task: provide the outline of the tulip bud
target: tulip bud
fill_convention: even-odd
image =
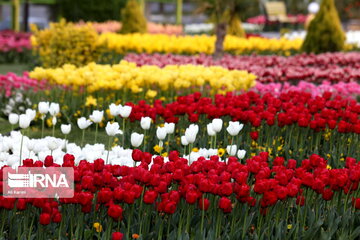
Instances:
[[[187,146],[189,144],[185,136],[181,136],[181,144],[185,146]]]
[[[159,140],[163,140],[165,139],[167,134],[166,129],[165,127],[158,127],[156,133],[157,137]]]
[[[139,134],[135,132],[131,134],[131,145],[134,147],[139,147],[141,145],[144,138],[144,134]]]
[[[109,107],[110,111],[110,114],[115,117],[118,115],[119,115],[120,111],[120,107],[119,105],[115,105],[113,102]]]
[[[43,114],[47,114],[49,112],[49,108],[50,108],[49,102],[39,102],[38,107],[38,109],[39,113]]]
[[[14,125],[18,123],[19,119],[19,115],[18,114],[10,113],[8,117],[10,124]]]
[[[173,123],[165,123],[165,127],[167,134],[173,134],[175,129],[175,124]]]
[[[56,125],[57,121],[57,117],[56,119],[55,115],[52,119],[52,124],[55,125]]]
[[[213,129],[212,123],[208,123],[210,124],[207,124],[207,132],[209,136],[215,136],[216,134],[216,133]]]
[[[30,125],[31,119],[25,114],[21,114],[19,118],[19,124],[20,128],[24,129],[29,127]]]
[[[221,131],[223,123],[223,120],[218,118],[217,119],[213,119],[212,122],[212,124],[213,130],[217,133]]]
[[[142,117],[140,123],[142,129],[146,130],[150,129],[151,122],[151,118],[149,117]]]
[[[196,134],[197,134],[195,130],[196,129],[191,128],[187,128],[185,132],[185,137],[187,142],[190,143],[194,143],[196,139]]]
[[[236,155],[237,147],[236,145],[229,145],[228,147],[227,145],[226,151],[227,149],[227,153],[231,156],[235,156]]]
[[[35,119],[36,115],[36,111],[31,109],[27,109],[25,113],[30,119],[31,121]]]
[[[50,105],[49,110],[50,115],[54,116],[58,114],[60,111],[60,107],[58,103],[53,103],[53,101]]]
[[[94,122],[95,123],[100,123],[102,121],[104,113],[103,111],[95,110],[94,110],[90,116],[89,115],[90,120]]]
[[[244,158],[246,154],[246,150],[238,150],[237,155],[239,159],[243,159]]]
[[[131,113],[132,109],[132,107],[130,106],[121,106],[120,104],[119,112],[121,116],[121,117],[126,118],[128,118]]]
[[[69,134],[71,130],[71,124],[65,125],[66,124],[62,124],[61,127],[61,132],[65,135]]]

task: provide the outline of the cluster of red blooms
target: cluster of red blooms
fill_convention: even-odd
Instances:
[[[169,214],[175,213],[181,201],[197,206],[201,210],[207,211],[210,207],[210,201],[216,201],[217,207],[225,213],[231,213],[235,204],[234,199],[251,207],[259,206],[263,211],[280,201],[295,198],[298,205],[303,206],[306,200],[304,189],[311,189],[318,194],[322,195],[323,200],[328,201],[332,199],[335,192],[343,192],[344,197],[348,194],[352,195],[358,188],[360,179],[360,164],[353,158],[346,158],[345,168],[337,169],[328,169],[326,160],[315,154],[302,161],[301,166],[297,167],[295,159],[286,160],[282,157],[276,157],[273,161],[269,160],[268,153],[264,152],[247,160],[245,164],[240,163],[236,157],[230,157],[227,163],[219,160],[219,156],[213,156],[208,160],[202,157],[190,165],[186,159],[180,157],[177,151],[170,152],[168,162],[164,162],[163,156],[153,156],[149,153],[138,150],[133,150],[133,160],[140,163],[138,167],[131,167],[116,165],[106,165],[102,159],[98,159],[91,163],[84,160],[75,167],[73,155],[64,155],[63,167],[73,167],[75,174],[75,194],[73,198],[62,199],[58,201],[46,199],[15,199],[0,197],[0,207],[10,210],[15,208],[20,211],[26,210],[28,204],[41,208],[40,223],[47,226],[51,221],[57,223],[61,221],[61,214],[58,209],[59,205],[70,204],[77,204],[85,214],[91,212],[93,201],[96,197],[96,210],[101,205],[106,206],[108,215],[115,221],[120,221],[123,217],[123,209],[120,204],[135,204],[138,199],[146,204],[155,206],[158,212]],[[42,166],[42,162],[29,159],[23,161],[25,167]],[[352,203],[356,209],[360,209],[360,199],[355,196]],[[48,155],[45,166],[60,166],[52,162],[52,157]]]
[[[256,75],[259,82],[264,83],[278,82],[297,81],[305,81],[319,83],[324,80],[329,81],[334,83],[339,82],[355,82],[360,80],[360,53],[356,52],[345,53],[340,51],[339,53],[326,53],[317,55],[311,54],[302,54],[288,57],[276,56],[258,56],[254,55],[248,56],[240,56],[226,55],[222,58],[218,60],[214,60],[211,56],[204,55],[194,56],[185,56],[168,54],[164,55],[158,54],[151,55],[145,54],[130,54],[125,57],[126,61],[135,62],[138,66],[147,65],[155,65],[161,67],[173,64],[173,65],[190,64],[210,66],[216,65],[229,69],[246,70]]]
[[[310,93],[302,92],[294,92],[290,91],[277,97],[269,93],[262,95],[253,92],[249,92],[238,95],[234,95],[230,93],[226,95],[216,95],[215,100],[206,97],[202,97],[199,92],[185,96],[179,96],[176,101],[165,105],[159,100],[155,101],[153,106],[148,105],[145,101],[141,100],[138,104],[126,103],[133,107],[130,117],[131,121],[141,120],[141,117],[148,116],[155,120],[157,116],[161,116],[167,122],[178,122],[180,116],[187,116],[189,121],[193,123],[198,123],[200,115],[204,115],[209,119],[219,118],[227,116],[231,117],[233,121],[240,121],[243,123],[249,123],[255,127],[259,127],[263,122],[271,126],[276,124],[280,127],[296,124],[301,127],[309,127],[317,131],[322,130],[326,128],[335,129],[342,133],[352,132],[360,134],[360,104],[354,100],[344,99],[337,95],[334,99],[329,91],[320,96],[312,97]]]

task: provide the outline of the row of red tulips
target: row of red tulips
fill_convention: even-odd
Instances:
[[[241,163],[236,157],[231,157],[224,163],[215,155],[208,160],[201,158],[189,165],[188,160],[180,157],[178,152],[171,151],[167,162],[162,157],[135,150],[132,158],[139,163],[137,167],[130,167],[115,165],[106,165],[101,158],[92,163],[82,161],[75,167],[73,155],[65,155],[63,167],[73,167],[75,172],[75,197],[68,199],[17,199],[0,197],[1,221],[2,237],[9,238],[13,236],[36,236],[42,238],[48,238],[66,236],[77,239],[93,239],[93,236],[109,236],[113,231],[122,232],[129,238],[135,233],[143,239],[163,239],[162,236],[182,238],[186,236],[210,239],[217,239],[221,236],[226,236],[232,239],[260,237],[265,233],[269,237],[276,237],[279,233],[288,238],[298,238],[313,234],[318,235],[320,230],[325,232],[329,231],[331,214],[338,214],[331,221],[346,221],[346,226],[339,225],[331,231],[332,236],[343,236],[352,237],[359,234],[356,227],[358,214],[353,211],[360,208],[359,188],[360,174],[360,165],[356,159],[348,157],[343,168],[331,169],[324,158],[314,154],[297,166],[296,160],[277,157],[271,161],[266,151]],[[44,166],[42,162],[25,159],[24,167]],[[44,162],[45,167],[57,166],[49,155]],[[354,214],[349,218],[345,215],[349,213]],[[93,223],[101,224],[93,227]],[[35,218],[40,224],[34,223]]]
[[[214,60],[211,56],[204,55],[192,56],[186,56],[167,54],[166,55],[156,54],[151,55],[145,54],[130,54],[125,57],[125,60],[135,63],[140,66],[145,65],[155,65],[162,67],[170,64],[174,65],[185,64],[194,64],[210,66],[217,65],[230,69],[246,70],[258,76],[258,81],[263,83],[276,82],[285,82],[289,81],[296,82],[301,80],[318,83],[325,80],[333,82],[351,82],[360,80],[360,53],[356,52],[345,53],[342,52],[338,53],[328,53],[316,55],[310,54],[309,55],[303,54],[288,57],[278,56],[240,56],[226,55],[222,58],[218,60]]]
[[[230,93],[223,95],[216,95],[213,101],[211,98],[201,96],[199,92],[185,96],[179,96],[176,101],[168,104],[164,104],[159,100],[155,100],[153,105],[146,104],[146,101],[141,101],[137,104],[131,103],[126,104],[132,106],[132,111],[130,117],[131,121],[141,120],[141,117],[148,116],[155,120],[159,116],[163,118],[167,122],[178,122],[180,116],[187,116],[189,122],[197,123],[202,116],[204,116],[209,119],[226,117],[230,117],[233,121],[240,121],[243,123],[249,123],[254,127],[260,127],[264,121],[269,126],[276,124],[280,127],[286,126],[297,125],[304,128],[309,127],[315,131],[319,131],[328,128],[333,129],[337,128],[337,132],[344,133],[352,132],[360,135],[360,104],[354,100],[344,99],[339,96],[332,98],[332,94],[329,92],[324,93],[323,96],[312,97],[310,93],[302,92],[293,92],[283,93],[276,97],[269,93],[262,96],[252,91],[238,95]]]

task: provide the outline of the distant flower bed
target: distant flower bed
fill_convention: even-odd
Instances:
[[[0,63],[7,62],[5,63],[17,62],[21,62],[26,61],[29,57],[31,53],[29,50],[31,50],[30,34],[26,33],[9,31],[10,30],[6,30],[4,31],[0,31]]]
[[[191,64],[210,66],[221,66],[228,69],[246,70],[256,75],[258,81],[262,83],[279,82],[286,82],[290,81],[294,82],[303,81],[318,83],[325,80],[333,83],[340,82],[354,82],[360,80],[360,53],[356,52],[345,53],[341,52],[339,53],[328,53],[316,55],[311,54],[309,55],[304,54],[287,57],[277,56],[238,56],[226,55],[222,58],[218,60],[214,60],[211,56],[202,55],[194,56],[185,56],[168,54],[166,55],[156,54],[152,55],[142,54],[138,55],[134,54],[130,54],[125,57],[126,61],[135,62],[138,66],[149,65],[155,65],[161,67],[168,65]]]
[[[247,23],[258,24],[265,24],[266,22],[266,16],[264,15],[261,15],[253,17],[247,19],[246,21]],[[294,22],[297,24],[301,24],[305,23],[307,16],[302,14],[294,15],[287,14],[289,15],[287,16],[293,18],[297,21]],[[277,22],[271,21],[267,22],[271,24],[273,24]]]
[[[147,22],[147,32],[151,34],[167,34],[171,35],[173,34],[178,35],[183,34],[183,28],[181,25],[161,24],[151,22]],[[121,22],[115,21],[109,21],[105,22],[80,22],[76,24],[80,26],[87,24],[89,24],[93,26],[98,33],[113,32],[118,32],[121,30],[122,24]]]

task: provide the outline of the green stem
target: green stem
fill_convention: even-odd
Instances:
[[[130,233],[131,221],[133,216],[134,208],[134,204],[132,204],[130,213],[128,223],[127,229],[127,233],[128,239],[131,239]]]
[[[201,230],[200,228],[201,232],[201,237],[203,237],[203,233],[204,219],[205,212],[204,207],[204,193],[202,196],[202,209],[201,224]]]
[[[108,143],[108,149],[106,161],[106,164],[108,164],[109,152],[110,154],[112,138],[110,135]]]
[[[145,152],[146,142],[146,130],[144,130],[144,134],[143,147],[143,152]]]
[[[125,147],[124,148],[125,135],[125,120],[127,119],[123,118],[123,126],[122,127],[123,131],[122,146],[124,149]]]
[[[45,121],[45,117],[42,117],[42,127],[41,138],[43,138],[44,134],[44,129]]]
[[[98,142],[97,141],[98,129],[98,125],[100,124],[96,123],[96,127],[95,134],[94,143]]]
[[[83,129],[82,132],[81,145],[80,143],[81,147],[83,147],[84,138],[85,134],[85,129]]]
[[[20,153],[20,167],[22,164],[22,155],[23,141],[23,136],[22,134],[21,140]]]

